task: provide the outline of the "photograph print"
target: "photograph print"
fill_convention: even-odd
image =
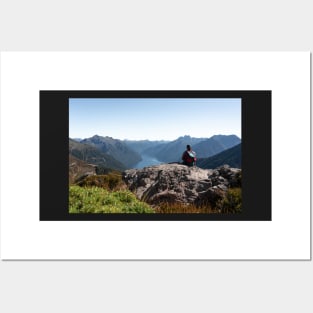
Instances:
[[[69,215],[84,214],[111,215],[116,214],[153,216],[182,214],[215,215],[242,214],[242,164],[241,155],[242,98],[80,98],[68,98],[69,117],[68,209]]]

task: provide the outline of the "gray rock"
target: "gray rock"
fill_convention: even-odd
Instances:
[[[135,193],[138,198],[151,204],[170,203],[177,203],[201,205],[208,203],[213,204],[224,196],[230,186],[238,184],[238,173],[242,173],[240,169],[236,169],[225,166],[213,170],[209,169],[203,169],[196,167],[189,167],[179,164],[163,164],[139,169],[134,169],[126,170],[123,174],[123,180],[131,191]]]

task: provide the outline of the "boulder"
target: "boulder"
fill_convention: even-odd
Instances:
[[[141,169],[134,169],[126,170],[123,174],[123,179],[130,190],[136,194],[137,198],[153,205],[157,205],[161,203],[170,203],[193,204],[199,206],[203,205],[207,203],[214,204],[225,195],[229,187],[238,184],[240,169],[231,168],[228,166],[223,166],[214,170],[208,169],[203,169],[196,167],[190,167],[180,164],[163,164],[152,166]]]

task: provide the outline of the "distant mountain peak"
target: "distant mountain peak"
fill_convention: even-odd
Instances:
[[[240,139],[237,135],[233,134],[228,135],[218,134],[216,135],[214,135],[210,138],[214,139],[227,138],[237,139],[241,140]]]
[[[190,135],[185,135],[183,136],[178,137],[176,140],[173,141],[185,141],[193,139]]]
[[[96,134],[93,136],[89,138],[107,138],[114,139],[112,137],[108,136],[103,136]]]

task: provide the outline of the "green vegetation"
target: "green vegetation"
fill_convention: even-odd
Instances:
[[[242,211],[242,197],[241,188],[229,188],[224,198],[217,202],[217,206],[218,210],[222,213],[241,213]]]
[[[122,180],[121,172],[113,171],[105,175],[93,175],[84,177],[75,184],[69,187],[69,212],[72,213],[155,213],[155,211],[147,204],[136,199],[135,195],[128,190],[127,190],[126,186]]]
[[[105,175],[96,175],[84,176],[75,183],[77,184],[69,186],[69,213],[159,213],[164,214],[187,213],[191,214],[234,213],[238,213],[242,212],[241,184],[241,172],[237,173],[236,178],[236,183],[232,184],[234,188],[229,188],[226,194],[222,193],[214,197],[195,204],[185,204],[166,200],[152,207],[146,203],[137,199],[135,195],[129,191],[122,179],[122,173],[117,171],[111,171]]]
[[[72,213],[154,213],[155,211],[148,205],[136,199],[136,197],[129,191],[115,191],[111,192],[103,188],[97,187],[91,187],[69,186],[69,212]]]
[[[106,175],[94,175],[88,176],[77,182],[76,184],[81,187],[100,187],[111,191],[123,189],[126,189],[126,187],[122,180],[122,176],[121,173],[117,172],[114,171]]]

